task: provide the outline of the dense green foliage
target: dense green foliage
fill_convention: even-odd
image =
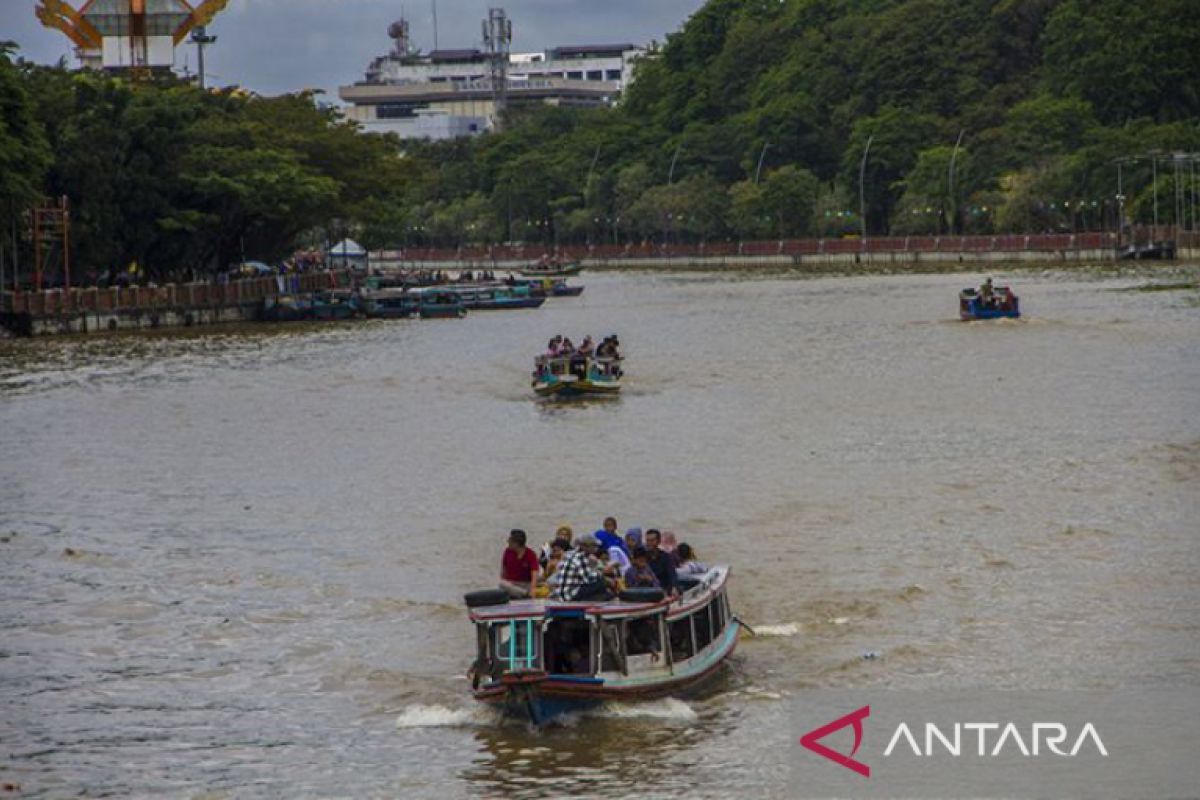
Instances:
[[[331,109],[320,109],[309,94],[262,98],[235,91],[206,92],[169,78],[136,85],[101,73],[31,66],[0,55],[0,104],[4,110],[0,141],[0,245],[9,242],[14,221],[20,238],[27,225],[20,213],[42,197],[68,196],[72,211],[72,247],[77,277],[137,265],[154,277],[185,271],[217,271],[245,259],[275,260],[290,254],[297,246],[336,240],[352,232],[374,247],[392,240],[389,219],[401,205],[400,188],[410,183],[407,165],[393,140],[363,135]]]
[[[859,171],[868,137],[872,142],[862,181],[871,233],[912,233],[1071,230],[1116,226],[1117,158],[1142,157],[1123,167],[1127,215],[1147,223],[1153,218],[1150,152],[1200,151],[1200,29],[1190,0],[710,0],[640,68],[620,108],[611,111],[527,110],[515,113],[505,133],[466,142],[415,147],[410,154],[420,167],[405,206],[406,242],[443,244],[482,240],[606,241],[828,235],[859,231]],[[1159,161],[1159,222],[1173,221],[1173,166]]]
[[[1194,0],[711,0],[639,64],[634,83],[616,109],[514,108],[502,133],[442,143],[408,143],[361,134],[306,94],[264,99],[235,91],[203,92],[171,79],[135,85],[104,75],[14,63],[9,47],[0,50],[0,242],[36,196],[68,195],[74,210],[74,244],[85,269],[105,270],[137,262],[152,270],[218,269],[245,258],[277,259],[295,247],[354,235],[370,248],[511,241],[611,243],[853,234],[861,230],[860,186],[870,234],[1111,229],[1117,225],[1117,165],[1122,164],[1126,215],[1139,222],[1175,222],[1176,198],[1192,189],[1194,163],[1172,164],[1171,154],[1200,152],[1200,33]]]

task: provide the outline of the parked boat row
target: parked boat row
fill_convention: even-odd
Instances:
[[[325,320],[342,320],[358,317],[390,319],[407,318],[452,318],[464,316],[468,311],[482,311],[538,308],[550,297],[575,297],[583,292],[584,286],[569,286],[562,280],[539,279],[527,281],[498,281],[480,284],[447,283],[421,287],[417,287],[381,280],[372,280],[359,290],[334,290],[276,296],[264,300],[260,315],[260,320],[274,322]]]

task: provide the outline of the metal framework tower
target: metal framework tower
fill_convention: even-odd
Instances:
[[[493,129],[497,131],[501,130],[507,103],[507,76],[512,38],[512,24],[502,8],[490,8],[487,19],[482,22],[483,41],[487,49],[490,65],[490,75],[494,109]]]

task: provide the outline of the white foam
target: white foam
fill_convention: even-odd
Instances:
[[[610,718],[627,719],[639,718],[689,722],[697,720],[699,716],[695,710],[685,702],[676,698],[665,698],[660,700],[629,703],[606,703],[591,714]]]
[[[433,727],[460,727],[484,724],[491,719],[488,710],[480,707],[473,707],[453,709],[436,705],[415,705],[402,710],[396,721],[397,728],[403,729]]]
[[[787,637],[797,635],[801,630],[801,626],[796,623],[783,623],[781,624],[757,625],[753,627],[754,634],[758,636],[768,636]]]

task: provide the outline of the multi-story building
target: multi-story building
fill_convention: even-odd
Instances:
[[[339,89],[339,97],[348,104],[344,114],[370,132],[392,132],[403,138],[441,139],[478,134],[495,126],[497,92],[493,80],[495,54],[476,49],[438,50],[423,55],[409,45],[408,25],[402,21],[389,27],[389,35],[397,42],[392,52],[371,62],[363,81]],[[558,47],[543,52],[503,54],[505,79],[503,95],[508,106],[536,103],[569,106],[612,105],[632,78],[634,62],[644,51],[631,43]]]

